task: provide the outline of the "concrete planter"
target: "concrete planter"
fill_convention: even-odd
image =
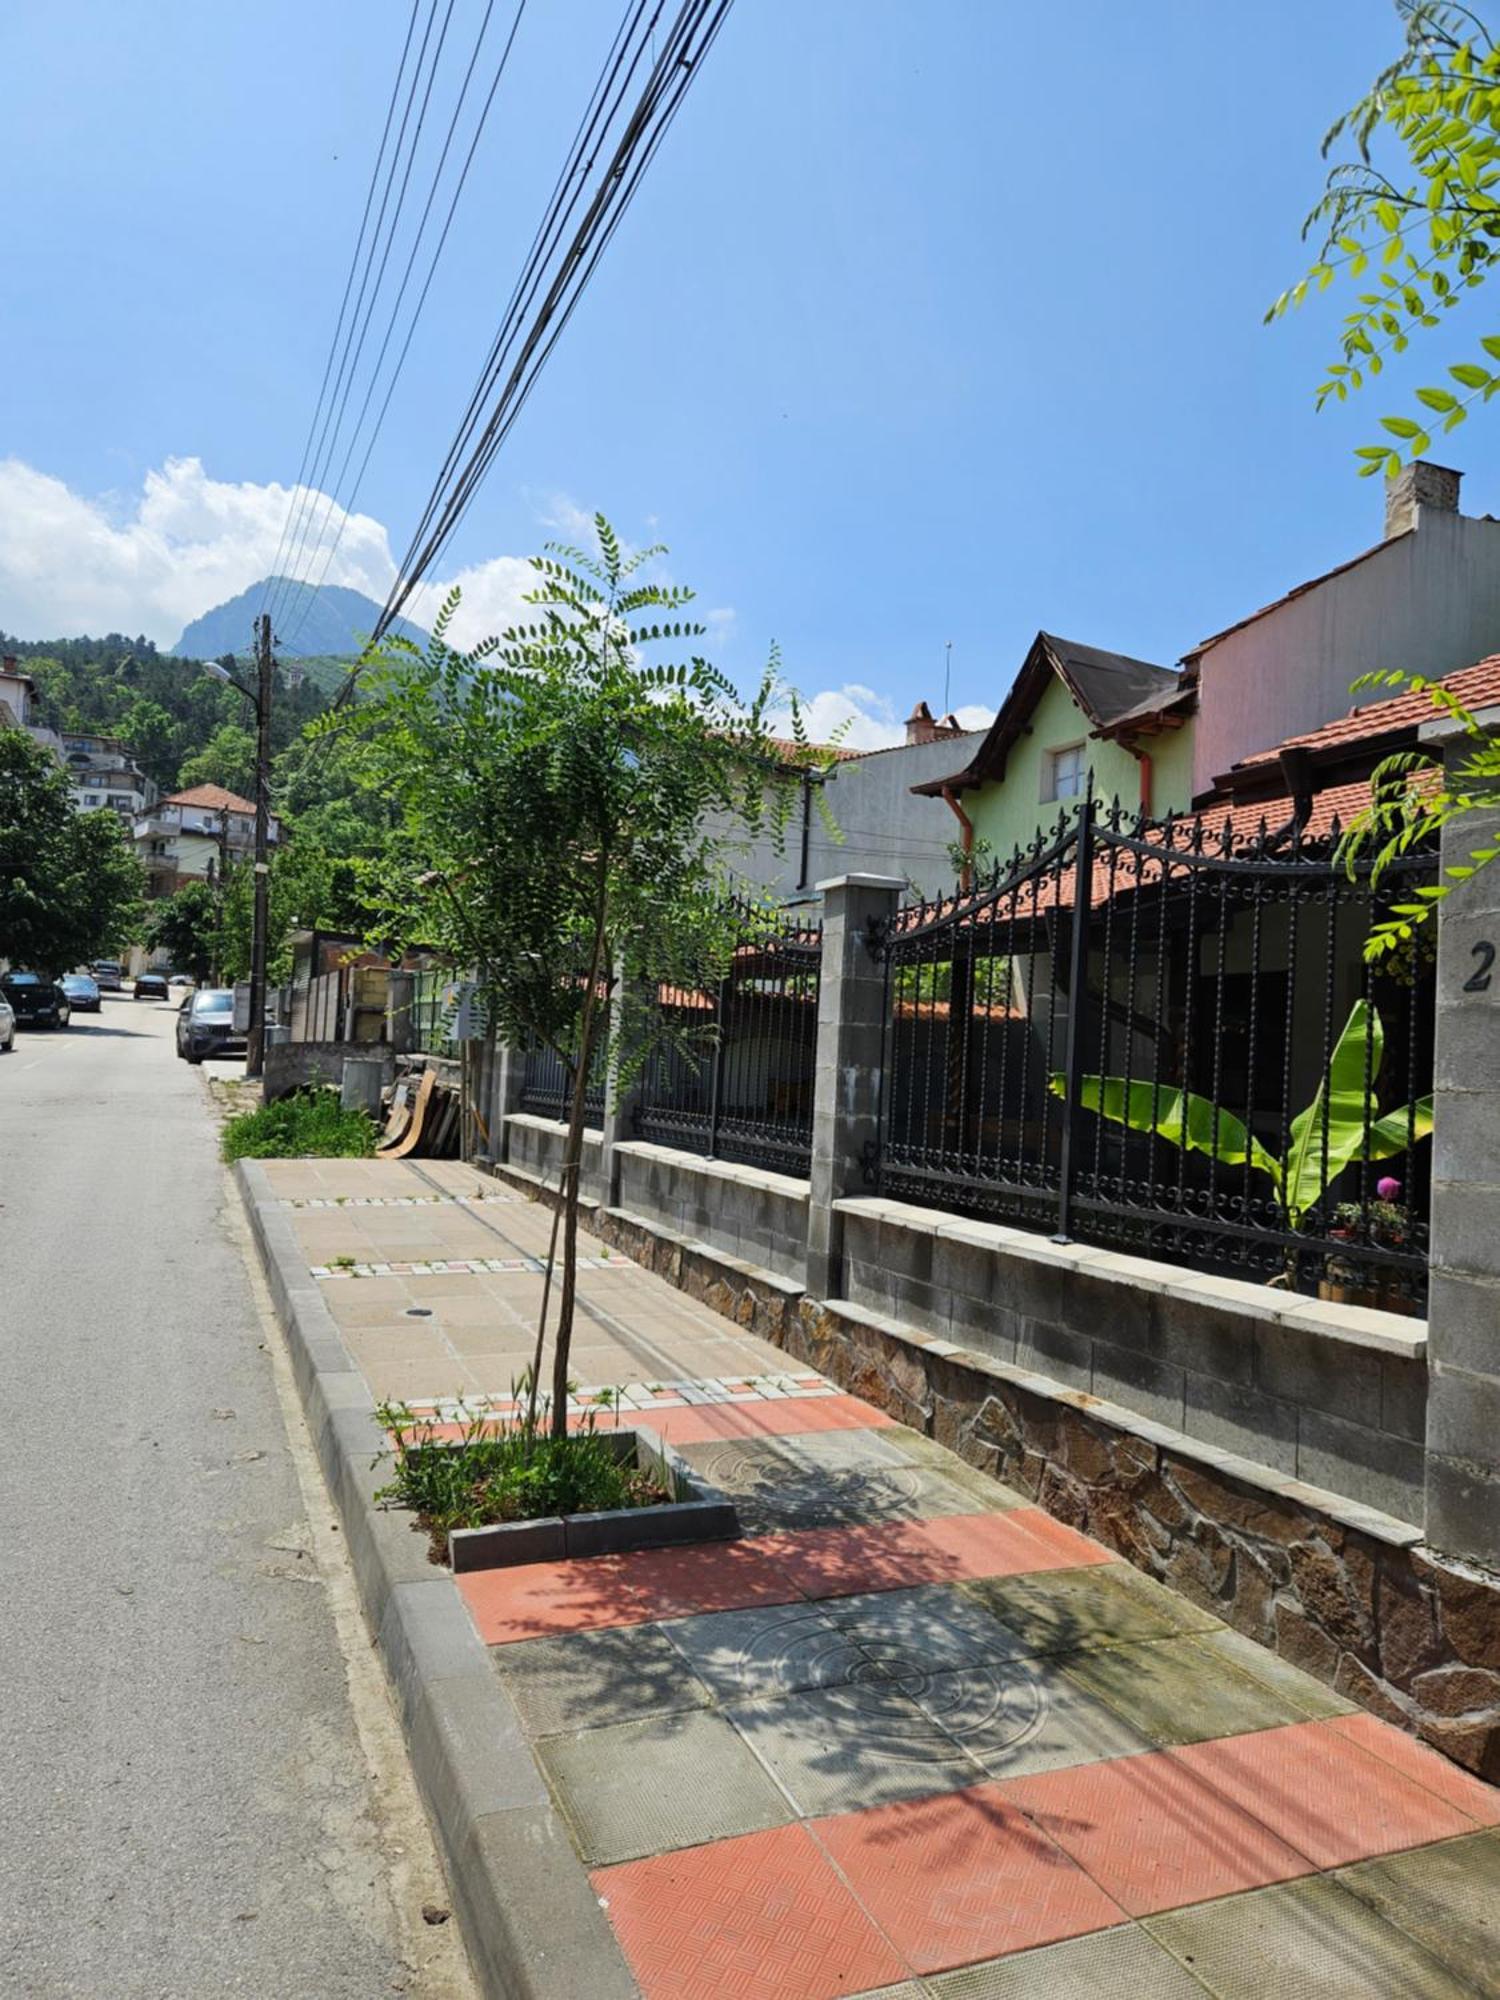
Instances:
[[[733,1500],[701,1479],[655,1432],[644,1428],[596,1430],[596,1440],[624,1461],[653,1474],[674,1499],[661,1504],[495,1524],[449,1532],[449,1560],[454,1573],[737,1538],[742,1533]]]

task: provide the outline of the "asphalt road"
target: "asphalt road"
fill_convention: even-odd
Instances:
[[[454,1926],[426,1929],[420,1902],[445,1897],[352,1596],[300,1419],[286,1420],[285,1366],[240,1252],[244,1231],[216,1155],[216,1130],[200,1074],[174,1058],[170,1010],[106,995],[103,1012],[60,1033],[24,1032],[0,1063],[0,1686],[0,1995],[35,2000],[215,2000],[375,2000],[398,1993],[457,2000],[469,1990]]]

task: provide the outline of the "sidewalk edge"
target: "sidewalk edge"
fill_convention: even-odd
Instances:
[[[306,1421],[344,1530],[361,1608],[386,1670],[416,1781],[438,1841],[475,1979],[486,2000],[632,2000],[638,1989],[550,1796],[514,1708],[450,1575],[428,1562],[424,1540],[401,1517],[377,1507],[375,1401],[297,1248],[291,1225],[260,1162],[241,1160],[231,1170],[288,1346]]]

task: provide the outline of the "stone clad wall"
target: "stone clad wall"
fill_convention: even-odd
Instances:
[[[1409,1521],[1423,1520],[1426,1400],[1425,1322],[1190,1272],[892,1201],[858,1198],[839,1203],[844,1219],[844,1297],[910,1325],[1105,1399],[1186,1435]]]

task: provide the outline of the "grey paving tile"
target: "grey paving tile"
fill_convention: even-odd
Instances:
[[[971,1596],[952,1584],[935,1584],[829,1600],[822,1608],[826,1616],[861,1645],[879,1676],[902,1683],[909,1674],[920,1676],[984,1661],[1017,1657],[1027,1650],[1022,1642]]]
[[[659,1626],[645,1625],[537,1639],[494,1648],[490,1657],[516,1704],[528,1733],[536,1737],[612,1725],[707,1706],[710,1695]]]
[[[785,1801],[730,1725],[717,1713],[698,1711],[542,1740],[536,1752],[585,1861],[594,1864],[621,1861],[783,1824],[793,1816]]]
[[[799,1603],[756,1607],[671,1621],[660,1628],[678,1651],[686,1669],[690,1667],[722,1702],[758,1700],[841,1683],[868,1670],[868,1660],[852,1638],[820,1608]]]
[[[1416,1943],[1329,1877],[1315,1877],[1144,1920],[1144,1928],[1178,1958],[1217,2000],[1266,2000],[1267,1995],[1295,1996],[1295,2000],[1465,2000],[1473,2000],[1475,1988],[1461,1983]]]
[[[1068,1652],[1224,1629],[1220,1621],[1123,1563],[1008,1578],[981,1579],[963,1587],[1022,1641],[1025,1650],[1036,1653]]]
[[[1484,1996],[1500,1996],[1500,1832],[1492,1831],[1356,1865],[1339,1872],[1335,1879],[1384,1919],[1411,1937]]]
[[[894,1801],[956,1790],[984,1781],[984,1772],[914,1699],[889,1686],[850,1685],[789,1695],[781,1700],[738,1705],[725,1713],[806,1816],[831,1814]]]
[[[880,1438],[911,1461],[937,1473],[964,1490],[976,1503],[975,1511],[1002,1511],[1035,1504],[1030,1496],[991,1477],[966,1462],[933,1439],[901,1424],[881,1429]]]
[[[925,1713],[994,1779],[1006,1779],[1142,1753],[1155,1747],[1132,1723],[1079,1687],[1054,1661],[993,1661],[903,1684]]]
[[[871,1433],[848,1432],[793,1439],[761,1440],[751,1445],[712,1444],[690,1448],[684,1455],[709,1481],[734,1497],[743,1524],[749,1531],[845,1525],[880,1520],[929,1517],[975,1511],[969,1495],[934,1472],[910,1462]]]
[[[1112,1708],[1155,1746],[1180,1745],[1241,1734],[1307,1719],[1306,1714],[1274,1690],[1229,1667],[1196,1640],[1188,1638],[1109,1648],[1063,1657],[1066,1676]]]
[[[1204,1988],[1152,1938],[1134,1925],[1122,1926],[930,1978],[928,1987],[937,2000],[1204,2000]]]
[[[1240,1672],[1248,1675],[1296,1708],[1301,1715],[1312,1718],[1358,1713],[1356,1705],[1293,1665],[1229,1627],[1220,1631],[1201,1635],[1198,1643]]]

